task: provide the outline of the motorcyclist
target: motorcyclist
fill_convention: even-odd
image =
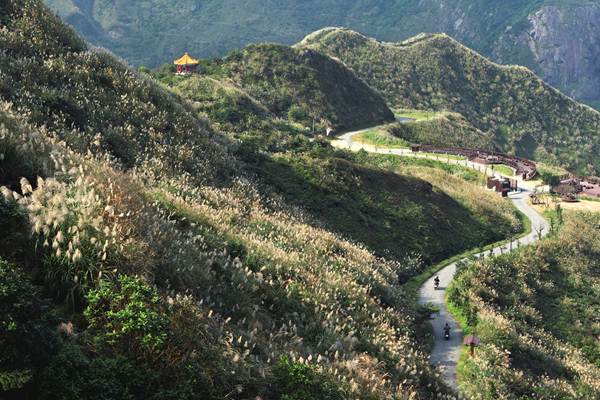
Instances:
[[[450,334],[450,331],[451,329],[448,323],[446,323],[443,329],[444,331],[444,336],[447,338],[449,338]]]
[[[434,286],[436,289],[439,288],[440,282],[439,276],[436,276],[434,280]]]

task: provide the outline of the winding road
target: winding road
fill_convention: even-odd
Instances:
[[[441,269],[437,275],[440,279],[440,286],[438,290],[434,290],[434,275],[418,291],[419,304],[431,304],[440,310],[431,321],[435,337],[434,346],[430,359],[431,363],[441,368],[443,377],[447,384],[456,390],[458,389],[456,371],[456,366],[461,354],[463,338],[459,323],[450,315],[445,302],[446,289],[455,275],[459,260]],[[550,228],[548,222],[528,204],[529,190],[524,190],[509,196],[515,206],[529,218],[532,223],[532,233],[515,241],[495,248],[484,253],[478,253],[476,257],[495,255],[505,253],[524,245],[528,245],[537,241],[540,237],[549,233]],[[445,340],[443,329],[446,322],[451,326],[451,340]]]
[[[431,321],[435,337],[434,345],[430,359],[432,364],[439,367],[446,384],[458,391],[456,368],[463,346],[463,336],[459,324],[451,315],[446,305],[445,300],[446,289],[455,276],[460,260],[445,267],[421,286],[418,292],[419,304],[431,304],[440,311],[433,316]],[[547,221],[528,204],[530,190],[524,187],[519,191],[508,196],[513,203],[531,222],[532,229],[531,233],[514,241],[476,255],[477,257],[496,255],[508,252],[521,246],[534,243],[550,232],[550,227]],[[383,154],[391,154],[410,157],[434,159],[444,162],[462,165],[481,171],[488,171],[486,166],[465,160],[453,160],[448,157],[413,152],[409,149],[392,149],[363,144],[354,141],[352,137],[367,130],[347,133],[332,142],[333,147],[349,149],[353,151],[363,150],[374,153]],[[445,322],[449,324],[452,332],[450,340],[445,340],[443,329]],[[434,286],[435,275],[440,277],[440,287],[436,290]],[[523,186],[523,181],[519,183]]]

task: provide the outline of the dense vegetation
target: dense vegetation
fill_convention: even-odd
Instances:
[[[106,54],[88,52],[85,45],[35,0],[11,0],[0,7],[0,193],[0,397],[10,399],[252,399],[448,399],[451,395],[429,363],[425,344],[427,313],[413,305],[402,284],[435,260],[513,234],[522,228],[508,202],[474,187],[483,178],[475,172],[430,161],[337,152],[322,140],[308,141],[313,107],[326,109],[317,124],[360,125],[343,107],[358,106],[346,97],[358,91],[379,105],[379,99],[342,65],[314,52],[269,45],[254,46],[221,60],[202,63],[204,77],[176,78],[167,70],[153,72],[173,94],[147,76],[135,74]],[[448,297],[468,328],[483,339],[475,357],[462,360],[460,371],[463,393],[474,398],[545,399],[595,398],[599,397],[598,298],[599,222],[597,216],[570,217],[561,231],[546,241],[511,255],[464,265]],[[362,77],[382,76],[380,89],[395,106],[459,112],[444,114],[450,122],[431,119],[407,125],[398,135],[408,140],[433,140],[430,131],[450,123],[453,143],[470,142],[481,132],[482,144],[492,136],[497,147],[519,152],[531,145],[519,135],[528,132],[545,146],[557,144],[557,159],[569,165],[587,169],[591,155],[583,162],[563,149],[593,154],[595,143],[582,144],[593,115],[546,87],[525,71],[495,67],[443,37],[425,37],[401,45],[377,45],[383,57],[391,47],[411,59],[412,47],[433,46],[430,68],[440,68],[435,57],[450,60],[444,82],[430,74],[406,80],[415,86],[405,90],[371,64],[366,74],[362,57],[354,67]],[[355,80],[347,93],[318,80],[323,61],[336,75]],[[486,95],[504,97],[503,78],[517,86],[500,108],[491,108]],[[533,120],[518,107],[527,107],[549,115],[548,121]],[[472,86],[452,87],[453,77],[463,70]],[[583,125],[568,125],[557,116],[556,109]],[[558,133],[555,139],[538,135],[543,128]],[[368,41],[364,55],[371,57],[373,42]],[[553,160],[541,149],[535,155]],[[514,127],[503,127],[514,117]]]
[[[492,136],[494,145],[501,150],[522,156],[560,164],[582,173],[600,172],[599,145],[600,114],[595,111],[568,98],[547,85],[530,71],[521,67],[503,67],[492,63],[444,35],[422,35],[400,43],[391,44],[378,42],[351,31],[332,28],[311,34],[300,43],[299,47],[317,49],[342,60],[370,85],[380,91],[393,107],[451,111],[459,113],[476,129]]]
[[[162,174],[188,172],[199,182],[207,182],[228,174],[227,156],[206,122],[194,118],[193,113],[158,86],[140,77],[107,54],[86,51],[84,43],[55,17],[49,16],[46,8],[35,1],[9,1],[3,3],[0,13],[5,28],[0,35],[0,98],[11,103],[16,112],[27,115],[27,119],[36,125],[44,126],[80,152],[103,150],[109,152],[128,168],[144,166]]]
[[[476,128],[471,124],[461,115],[457,113],[447,112],[436,112],[430,117],[402,123],[390,124],[387,129],[391,135],[404,140],[410,143],[418,143],[434,145],[453,146],[472,148],[489,149],[494,147],[493,140],[493,136],[489,133],[484,133]]]
[[[195,101],[215,103],[223,91],[228,91],[221,102],[232,98],[245,99],[245,104],[241,104],[244,109],[253,108],[251,103],[259,103],[277,117],[295,121],[311,128],[313,123],[338,130],[351,129],[375,125],[394,120],[394,115],[380,95],[355,76],[353,72],[337,61],[311,50],[298,50],[285,46],[264,44],[249,46],[241,51],[233,52],[225,58],[205,61],[201,67],[202,77],[178,80],[165,79],[180,92],[186,93]],[[248,95],[236,94],[232,86],[236,87]],[[217,115],[221,119],[231,119],[237,116]],[[231,110],[235,104],[228,104]],[[161,69],[156,74],[161,75]],[[214,86],[221,86],[218,90]]]
[[[0,97],[0,307],[0,388],[4,399],[151,399],[234,398],[423,399],[448,398],[449,391],[429,364],[423,343],[425,316],[406,296],[401,283],[423,268],[422,258],[438,258],[484,238],[491,241],[520,228],[509,204],[466,183],[480,178],[460,168],[443,168],[438,164],[336,153],[321,141],[310,142],[297,132],[303,130],[285,116],[273,117],[272,111],[237,88],[229,90],[233,104],[189,103],[102,53],[92,52],[36,0],[11,0],[0,7]],[[421,245],[398,233],[395,254],[377,255],[355,226],[371,219],[380,236],[398,228],[431,234]],[[249,117],[248,129],[259,131],[250,115],[270,118],[265,135],[289,138],[289,147],[270,150],[270,141],[246,140],[245,130],[219,131],[237,124],[219,111],[239,108]],[[332,232],[340,216],[328,221],[327,211],[347,201],[347,224]],[[439,240],[439,234],[463,235],[465,243]],[[302,198],[307,191],[321,198],[322,204]],[[432,203],[418,201],[417,189]],[[206,91],[222,89],[222,81]]]
[[[600,256],[600,220],[597,215],[570,216],[561,231],[550,239],[514,254],[471,263],[463,267],[447,297],[464,318],[469,330],[476,333],[483,341],[474,358],[464,358],[461,363],[460,380],[465,394],[475,399],[517,399],[528,398],[551,399],[591,399],[600,397],[600,347],[599,336]]]

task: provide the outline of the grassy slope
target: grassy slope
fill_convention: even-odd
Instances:
[[[309,36],[298,46],[317,49],[340,59],[357,72],[359,76],[382,93],[394,107],[455,111],[459,113],[476,128],[493,136],[495,145],[501,150],[536,159],[558,162],[578,171],[600,171],[598,155],[600,118],[599,113],[564,96],[544,83],[527,69],[519,67],[502,67],[491,62],[444,35],[422,35],[401,43],[387,44],[378,42],[351,31],[332,28],[319,31]]]
[[[304,208],[327,228],[366,245],[378,254],[400,259],[412,253],[422,256],[427,263],[438,261],[468,249],[499,240],[519,229],[519,223],[509,204],[472,185],[478,183],[479,176],[470,174],[461,168],[447,167],[440,163],[427,163],[382,156],[353,156],[347,153],[318,150],[310,153],[283,154],[255,161],[252,167],[261,178],[288,202]],[[471,183],[465,182],[464,178],[470,179]]]
[[[309,145],[291,121],[265,113],[262,107],[237,89],[227,88],[210,77],[194,77],[171,82],[172,77],[166,76],[161,79],[170,85],[178,94],[194,102],[193,107],[206,114],[222,129],[232,131],[232,135],[273,154],[241,150],[240,154],[247,166],[267,187],[272,194],[282,196],[287,203],[306,209],[314,218],[316,222],[357,242],[363,243],[378,254],[403,259],[407,254],[418,253],[428,262],[434,262],[469,248],[498,240],[507,235],[518,224],[511,211],[487,196],[479,198],[479,190],[455,181],[439,180],[433,192],[427,182],[436,173],[432,164],[423,177],[411,178],[410,168],[400,171],[400,175],[376,168],[367,160],[330,150],[319,143]],[[278,98],[279,92],[268,91],[261,95],[266,104],[274,103],[273,97]],[[458,201],[457,184],[469,195]],[[272,68],[279,69],[288,64],[281,61]],[[493,206],[481,207],[484,198]],[[440,241],[439,237],[450,237],[453,239]],[[219,66],[220,71],[226,70],[226,66]],[[321,96],[328,96],[325,90]],[[503,210],[497,214],[496,208]]]
[[[481,337],[483,345],[475,358],[465,358],[461,363],[461,381],[466,393],[482,399],[503,397],[511,399],[536,394],[538,398],[597,398],[600,393],[600,349],[597,338],[598,290],[598,266],[600,237],[597,214],[570,216],[561,231],[546,241],[512,255],[466,265],[449,292],[449,299],[471,330]]]
[[[395,136],[388,132],[388,125],[383,127],[380,127],[369,129],[354,136],[353,140],[360,143],[388,148],[408,148],[410,144],[405,140]]]
[[[381,96],[356,77],[354,73],[337,61],[314,51],[299,50],[284,46],[272,45],[252,45],[239,52],[234,52],[224,59],[223,67],[227,76],[278,116],[287,116],[293,106],[298,114],[306,114],[306,118],[311,120],[314,115],[319,120],[339,130],[373,126],[379,123],[392,121],[395,117]]]
[[[260,105],[275,116],[285,119],[291,118],[312,130],[313,116],[317,127],[321,133],[327,126],[337,129],[352,129],[380,124],[394,120],[394,116],[381,96],[356,77],[354,73],[338,62],[317,52],[298,50],[285,46],[264,44],[248,46],[240,52],[234,52],[223,59],[217,59],[203,62],[200,68],[202,76],[195,76],[189,79],[178,79],[163,73],[159,70],[152,73],[181,94],[187,94],[190,99],[208,104],[212,102],[214,107],[233,109],[236,105],[256,113],[252,108]],[[235,121],[236,115],[216,115],[217,120],[229,119],[238,131],[242,121]],[[214,96],[223,94],[227,93],[221,101],[225,102],[235,98],[236,104],[217,104]],[[248,104],[240,104],[244,100]]]
[[[418,330],[425,317],[403,296],[400,280],[417,272],[421,265],[412,259],[401,262],[376,256],[373,252],[318,226],[315,217],[283,201],[280,192],[262,193],[263,184],[239,172],[246,161],[234,159],[227,151],[227,140],[196,115],[195,110],[147,79],[137,76],[107,55],[86,53],[84,45],[35,0],[13,0],[0,10],[0,20],[9,27],[0,31],[1,94],[4,101],[0,110],[1,186],[0,284],[2,288],[1,382],[8,398],[226,398],[358,398],[441,398],[446,392],[418,344]],[[367,187],[355,195],[367,200],[357,206],[403,216],[422,205],[384,210],[404,195],[402,187],[379,187],[386,182],[428,189],[425,181],[379,170],[377,164],[391,169],[399,160],[357,159],[355,164],[332,160],[348,170],[333,181],[339,185],[360,179]],[[489,207],[494,201],[453,200],[435,185],[433,206],[464,202],[459,215],[466,231],[472,221],[488,230],[499,217],[507,227],[511,225],[511,210]],[[317,169],[298,181],[298,188],[334,192],[323,203],[347,201],[349,187],[326,185],[331,176],[318,167],[330,161],[317,158]],[[414,176],[431,174],[434,182],[456,181],[455,190],[462,192],[463,178],[430,167],[415,167]],[[271,164],[283,160],[304,169],[290,153],[269,157]],[[236,153],[246,159],[257,155],[238,145]],[[434,229],[418,218],[410,229]],[[58,331],[58,322],[73,322]],[[446,219],[442,209],[431,213]]]
[[[225,177],[230,173],[227,154],[206,122],[195,118],[192,112],[158,86],[140,77],[107,54],[87,52],[84,43],[57,19],[49,17],[46,10],[34,1],[9,1],[2,10],[8,16],[14,13],[7,25],[8,32],[3,32],[0,38],[0,47],[4,50],[0,56],[0,98],[27,115],[27,119],[37,125],[44,125],[79,151],[107,151],[127,168],[143,166],[151,169],[153,164],[159,174],[188,172],[199,182],[208,182]]]
[[[489,149],[493,147],[493,136],[489,133],[485,133],[476,128],[471,124],[461,115],[457,113],[447,112],[424,112],[415,111],[406,113],[399,113],[400,116],[405,116],[416,119],[416,121],[393,124],[387,128],[392,135],[412,143],[479,148]]]

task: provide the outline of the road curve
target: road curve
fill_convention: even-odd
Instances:
[[[441,310],[433,316],[432,322],[435,340],[430,360],[432,364],[440,367],[444,380],[448,385],[456,390],[458,389],[456,372],[456,368],[462,349],[463,336],[459,325],[455,319],[450,315],[445,302],[446,289],[456,274],[458,261],[443,268],[437,275],[440,279],[440,289],[434,290],[434,275],[419,289],[418,294],[419,303],[423,305],[430,304]],[[542,236],[546,235],[550,229],[548,222],[537,213],[528,203],[529,191],[525,190],[509,196],[514,205],[532,221],[532,232],[526,236],[507,244],[497,247],[492,250],[477,254],[477,257],[484,256],[498,255],[509,252],[521,246],[534,243]],[[445,322],[449,324],[452,332],[450,340],[445,340],[443,329]]]
[[[465,260],[460,260],[445,267],[421,286],[418,292],[418,300],[421,305],[430,304],[440,310],[433,317],[431,321],[434,333],[434,347],[430,358],[430,362],[441,369],[442,375],[446,383],[454,389],[458,390],[456,368],[463,346],[463,336],[459,324],[450,314],[445,302],[446,289],[453,279],[456,273],[458,263]],[[499,255],[529,244],[534,243],[550,232],[549,223],[529,205],[529,189],[522,188],[520,192],[511,194],[510,199],[513,203],[531,222],[532,232],[525,236],[514,241],[487,251],[482,255],[486,256]],[[363,150],[374,153],[433,159],[454,164],[458,164],[482,171],[488,170],[485,166],[468,161],[451,160],[447,158],[419,153],[415,153],[408,149],[390,149],[377,147],[354,142],[353,137],[367,130],[345,133],[331,144],[336,147],[349,149],[353,151]],[[443,329],[446,322],[451,326],[451,340],[445,340]],[[440,277],[440,288],[435,291],[434,286],[435,275]]]

